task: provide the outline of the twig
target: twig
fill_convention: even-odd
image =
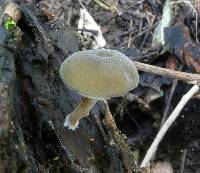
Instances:
[[[70,29],[69,27],[69,30],[78,31],[84,32],[88,32],[94,34],[94,35],[98,35],[98,31],[96,30],[89,29],[83,28],[75,28],[71,27]]]
[[[110,10],[111,6],[111,5],[106,3],[106,2],[103,3],[102,1],[98,0],[93,0],[102,7],[106,9],[106,10]]]
[[[131,102],[135,101],[137,102],[141,105],[143,105],[141,106],[147,110],[151,111],[151,109],[148,103],[146,102],[142,99],[135,95],[131,93],[128,93],[126,96],[127,101]]]
[[[128,43],[127,47],[130,48],[131,42],[130,41],[132,33],[133,32],[129,32],[129,36]],[[133,26],[133,20],[131,18],[130,23],[130,30]]]
[[[160,129],[161,129],[166,120],[168,116],[170,105],[174,92],[178,83],[178,80],[176,79],[173,80],[172,88],[171,88],[169,96],[167,96],[168,98],[166,106],[164,111],[160,125]],[[153,160],[156,154],[156,151],[152,157]],[[181,67],[182,69],[182,66]]]
[[[171,101],[175,90],[178,83],[178,80],[176,79],[174,80],[173,81],[173,82],[169,95],[166,105],[162,118],[161,122],[160,127],[162,127],[167,118],[170,106]]]
[[[121,115],[121,112],[123,113],[125,107],[127,105],[127,98],[125,97],[123,98],[122,102],[118,106],[116,109],[115,113],[113,114],[113,116],[115,118],[119,111],[120,112],[120,115]],[[121,116],[120,117],[121,117]]]
[[[145,35],[139,48],[139,50],[142,50],[143,47],[146,42],[147,39],[150,33],[149,30]]]
[[[106,100],[104,100],[104,102],[106,106],[106,114],[105,112],[106,115],[104,119],[104,123],[106,123],[106,126],[113,131],[113,132],[117,130],[117,127],[114,119],[111,112],[110,113],[110,109],[108,104]]]
[[[146,29],[142,31],[130,39],[131,42],[133,42],[136,38],[141,36],[149,31],[153,29],[158,25],[160,21],[158,21],[155,23],[151,26],[150,26]],[[126,41],[124,42],[119,46],[123,46],[128,43],[128,41]]]
[[[118,150],[122,160],[123,167],[127,173],[138,172],[138,167],[134,157],[133,152],[130,151],[130,148],[125,141],[123,136],[120,133],[120,132],[117,127],[114,119],[111,112],[110,111],[109,106],[107,102],[108,101],[104,101],[105,105],[106,105],[105,116],[103,120],[104,125],[108,135],[110,138],[110,145],[112,145],[112,147],[117,147],[116,149]]]
[[[172,124],[176,119],[186,104],[191,98],[191,97],[199,91],[199,87],[198,85],[194,85],[182,98],[174,110],[164,124],[156,136],[156,137],[151,145],[144,158],[142,162],[140,167],[144,167],[148,166],[150,161],[152,158],[152,157],[156,151],[159,144],[163,138],[167,131],[170,127]]]
[[[164,76],[171,78],[176,79],[192,84],[196,84],[200,86],[200,75],[198,74],[189,73],[176,71],[175,70],[171,70],[164,68],[159,67],[151,65],[138,62],[134,61],[134,63],[136,66],[138,70],[151,73],[159,75]]]
[[[178,83],[178,80],[176,79],[174,79],[173,82],[170,92],[166,105],[162,118],[160,127],[162,127],[162,126],[166,120],[167,119],[170,106],[171,101],[174,94],[174,92]],[[179,70],[180,72],[182,68],[182,64],[179,68]]]
[[[72,7],[70,7],[69,10],[68,14],[67,25],[70,26],[71,25],[70,22],[71,24],[72,12]]]
[[[118,4],[118,2],[117,0],[115,4],[114,1],[112,4],[110,1],[110,3],[106,1],[96,0],[94,0],[95,2],[103,8],[107,10],[112,10],[110,11],[115,12],[116,11],[119,15],[120,13],[117,8]]]
[[[125,10],[127,11],[131,8],[139,4],[144,2],[146,0],[141,0],[134,3],[133,1],[130,6],[126,7]]]
[[[181,160],[180,173],[184,173],[185,163],[187,154],[187,150],[185,148],[182,152]]]

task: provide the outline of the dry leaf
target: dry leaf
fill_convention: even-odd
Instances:
[[[99,25],[98,25],[90,14],[86,9],[80,9],[80,18],[78,23],[78,27],[79,29],[92,30],[97,32],[97,34],[92,34],[94,33],[90,32],[83,31],[84,36],[87,37],[93,36],[95,40],[94,39],[93,47],[91,48],[95,49],[104,47],[106,44],[106,40],[104,38]]]

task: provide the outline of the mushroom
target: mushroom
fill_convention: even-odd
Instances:
[[[79,121],[82,118],[88,116],[90,111],[94,105],[98,100],[104,100],[109,99],[112,97],[124,96],[127,93],[137,87],[139,81],[139,77],[138,72],[133,62],[127,57],[123,54],[115,50],[105,49],[99,49],[95,50],[91,50],[79,51],[74,53],[65,60],[62,64],[60,68],[60,75],[65,84],[71,89],[75,91],[85,97],[82,101],[74,111],[65,118],[64,126],[70,129],[74,130],[78,127]]]

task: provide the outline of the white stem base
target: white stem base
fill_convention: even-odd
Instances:
[[[67,128],[71,130],[75,130],[77,129],[79,124],[79,120],[83,118],[84,117],[88,116],[90,111],[94,105],[94,104],[98,101],[90,98],[85,97],[74,111],[66,117],[64,124],[65,127],[69,127]]]

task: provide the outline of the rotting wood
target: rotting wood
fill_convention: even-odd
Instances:
[[[15,88],[16,84],[16,76],[14,58],[13,52],[9,49],[16,47],[17,41],[12,39],[12,34],[4,28],[5,22],[8,17],[3,15],[1,21],[2,21],[0,29],[0,172],[3,173],[26,172],[30,164],[31,166],[31,157],[27,158],[27,152],[26,148],[24,144],[24,140],[20,125],[17,119],[17,106],[15,102],[17,98],[16,97],[16,92]],[[17,5],[9,1],[7,8],[10,4],[12,7]],[[13,14],[17,11],[12,11]]]

